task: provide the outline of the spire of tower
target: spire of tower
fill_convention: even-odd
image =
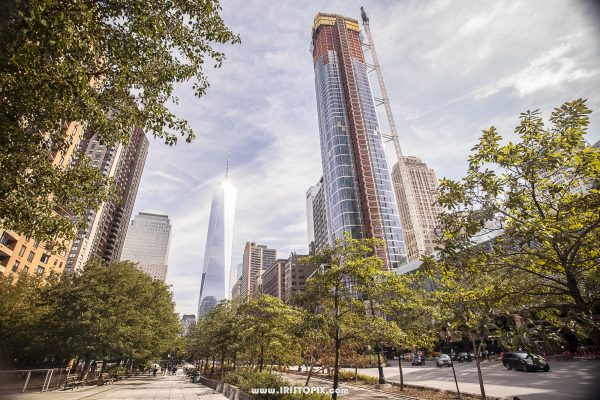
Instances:
[[[225,178],[229,177],[228,176],[229,162],[229,160],[230,152],[229,154],[228,152],[227,157],[226,165]]]

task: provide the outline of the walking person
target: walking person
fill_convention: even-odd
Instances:
[[[154,363],[153,366],[152,370],[153,376],[154,377],[156,377],[157,373],[158,370],[160,366],[156,363]]]

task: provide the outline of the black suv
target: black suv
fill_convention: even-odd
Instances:
[[[509,370],[514,369],[524,371],[543,371],[547,372],[550,369],[548,364],[542,356],[524,352],[510,352],[508,353],[504,353],[502,360],[503,365]]]

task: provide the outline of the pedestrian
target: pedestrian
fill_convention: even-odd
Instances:
[[[159,365],[155,363],[154,362],[152,370],[153,376],[154,377],[156,377],[158,369],[159,369]]]
[[[487,349],[485,349],[484,352],[484,356],[488,361],[490,360],[489,353]]]
[[[176,375],[177,369],[178,369],[177,366],[174,366],[172,370],[173,371],[173,375]]]

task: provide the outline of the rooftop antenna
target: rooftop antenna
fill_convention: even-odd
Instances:
[[[378,105],[384,105],[390,130],[388,135],[381,134],[388,141],[392,141],[394,146],[398,161],[399,172],[403,183],[403,187],[406,197],[406,201],[408,206],[412,229],[405,229],[407,231],[412,230],[415,237],[419,256],[425,252],[425,243],[422,228],[417,214],[416,197],[410,179],[410,175],[403,156],[391,108],[380,65],[378,59],[370,30],[369,19],[363,7],[361,7],[361,16],[368,43],[363,45],[370,51],[373,64],[371,65],[367,64],[371,71],[375,71],[377,76],[381,93],[381,98],[374,98]]]

